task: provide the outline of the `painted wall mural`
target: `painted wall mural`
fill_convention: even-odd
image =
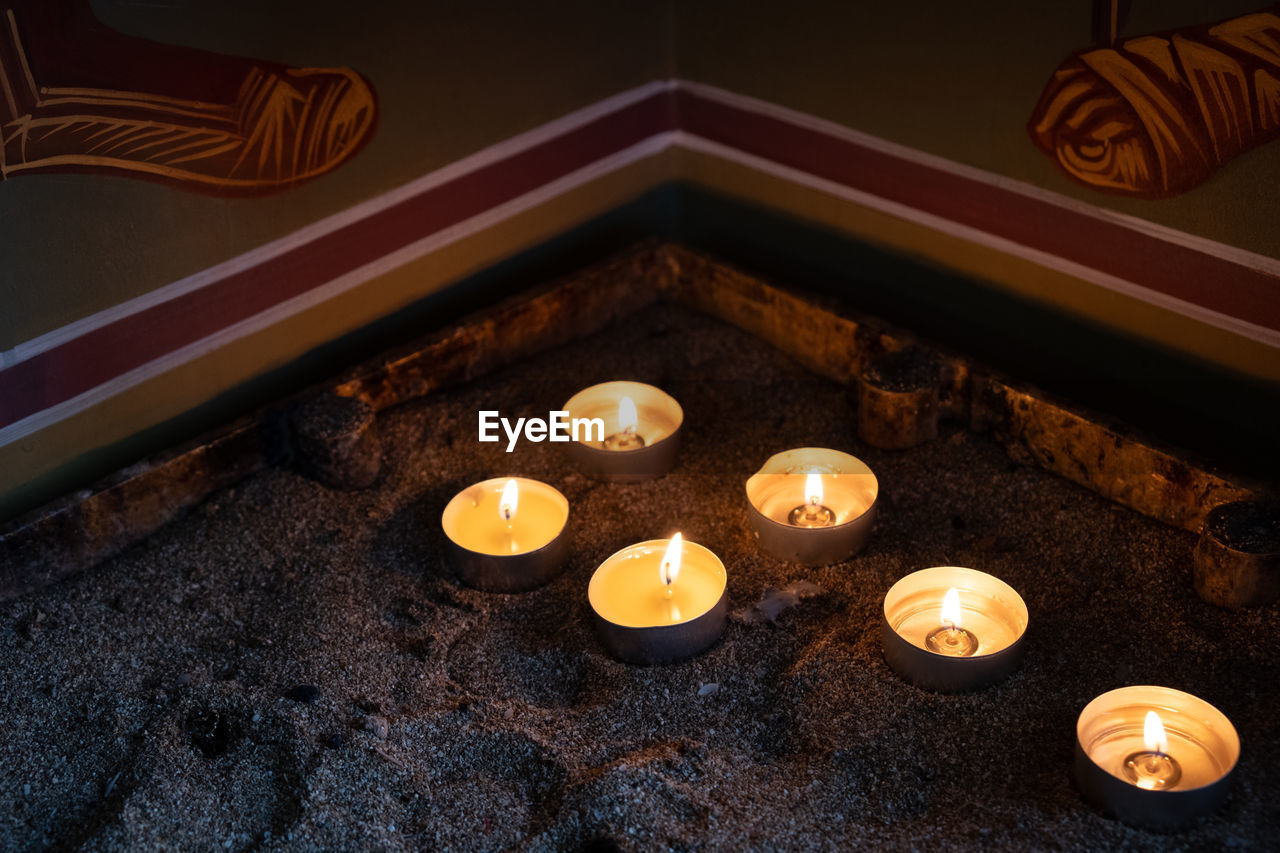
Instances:
[[[1240,153],[1280,136],[1280,18],[1274,10],[1250,14],[1215,24],[1126,39],[1119,46],[1084,50],[1067,59],[1053,74],[1027,125],[1032,139],[1071,178],[1102,191],[1147,198],[1171,197],[1199,185]]]
[[[0,5],[0,179],[50,172],[95,172],[155,180],[176,187],[213,194],[260,195],[286,189],[334,169],[354,155],[373,135],[377,111],[374,90],[360,74],[348,68],[302,68],[158,43],[117,33],[97,20],[85,0],[40,0]]]

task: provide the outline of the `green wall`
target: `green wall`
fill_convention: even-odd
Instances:
[[[379,99],[379,125],[369,146],[335,171],[292,190],[260,199],[218,199],[131,179],[96,175],[33,175],[0,182],[0,254],[0,350],[230,258],[491,145],[625,89],[670,76],[673,68],[662,9],[641,3],[575,2],[527,3],[486,0],[457,3],[315,0],[178,0],[162,3],[99,0],[92,7],[103,22],[127,34],[223,53],[269,59],[297,66],[349,66],[370,78]]]
[[[794,0],[766,12],[729,0],[698,0],[675,5],[674,27],[678,75],[810,113],[889,140],[1036,185],[1110,209],[1266,255],[1280,258],[1280,142],[1264,145],[1237,158],[1201,186],[1177,198],[1158,201],[1136,200],[1099,193],[1067,179],[1029,139],[1025,126],[1051,73],[1069,54],[1090,46],[1090,0],[986,0],[982,2],[846,3]],[[1209,2],[1190,0],[1134,0],[1120,38],[1228,18],[1266,7],[1260,0]]]
[[[773,5],[709,0],[652,4],[617,2],[339,2],[335,0],[178,0],[162,3],[98,0],[93,7],[102,21],[123,32],[170,43],[306,66],[349,65],[372,80],[380,101],[379,127],[369,147],[336,171],[293,190],[263,199],[216,199],[130,179],[92,175],[23,176],[0,184],[0,227],[5,235],[0,282],[0,350],[217,263],[569,111],[652,79],[677,75],[791,106],[888,139],[1224,243],[1280,258],[1280,143],[1245,153],[1202,186],[1175,200],[1142,201],[1103,195],[1068,181],[1030,142],[1023,128],[1046,80],[1065,55],[1088,44],[1091,4],[1088,0],[886,3],[799,1]],[[1227,17],[1257,8],[1258,2],[1136,1],[1122,34],[1131,35]]]

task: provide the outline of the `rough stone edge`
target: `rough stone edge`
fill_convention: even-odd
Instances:
[[[999,374],[875,320],[852,315],[830,300],[797,296],[682,246],[663,247],[664,262],[672,271],[664,292],[676,301],[721,319],[765,340],[818,373],[841,383],[853,383],[869,356],[914,345],[934,351],[942,364],[940,396],[941,416],[964,421],[973,431],[990,432],[1014,459],[1038,465],[1132,509],[1176,527],[1198,532],[1208,511],[1223,502],[1261,497],[1263,486],[1224,476],[1110,419],[1058,401],[1040,391],[1019,386]]]
[[[0,600],[8,599],[82,571],[138,542],[214,492],[290,456],[279,414],[285,404],[328,391],[361,398],[377,411],[483,375],[539,352],[589,334],[663,297],[730,323],[782,350],[816,373],[841,383],[852,383],[868,356],[913,345],[933,349],[942,361],[941,414],[979,431],[990,431],[1014,458],[1039,465],[1115,501],[1173,526],[1198,531],[1207,512],[1222,502],[1266,497],[1262,487],[1221,475],[1104,418],[1054,400],[873,319],[852,315],[833,300],[789,293],[683,246],[647,242],[576,274],[512,298],[408,347],[353,368],[337,383],[308,390],[213,433],[120,470],[90,488],[75,492],[0,526]]]
[[[361,398],[377,411],[484,374],[540,351],[586,335],[654,301],[659,294],[653,278],[665,268],[653,261],[657,244],[647,242],[573,275],[515,296],[405,348],[354,367],[338,382],[308,389],[214,432],[126,467],[92,485],[0,525],[0,600],[7,600],[78,573],[136,544],[216,491],[291,457],[285,412],[298,402],[328,391]]]
[[[140,541],[217,490],[225,488],[275,462],[276,455],[282,452],[281,429],[276,419],[256,416],[241,420],[217,434],[206,436],[143,460],[117,472],[88,489],[75,492],[14,520],[0,532],[0,601],[13,598],[79,572]]]
[[[617,319],[639,310],[657,299],[663,266],[655,262],[660,247],[648,242],[572,276],[553,286],[524,292],[422,344],[415,345],[357,368],[334,389],[339,395],[360,397],[377,411],[486,374],[540,352],[598,331]]]

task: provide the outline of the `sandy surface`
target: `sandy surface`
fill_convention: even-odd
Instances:
[[[335,493],[288,470],[270,470],[221,495],[118,558],[76,579],[0,607],[0,848],[363,849],[821,849],[873,844],[893,849],[1218,848],[1280,838],[1280,658],[1276,607],[1233,615],[1202,603],[1190,589],[1191,534],[1169,529],[1039,470],[1014,464],[989,440],[950,428],[936,443],[904,452],[877,452],[855,440],[846,394],[741,332],[671,307],[655,307],[604,333],[495,376],[382,415],[385,473],[370,491]],[[1236,787],[1224,810],[1190,831],[1170,837],[1127,828],[1084,805],[1069,776],[1076,714],[1095,694],[1131,683],[1158,683],[1197,693],[1231,717],[1245,744]],[[1024,667],[1008,682],[974,695],[936,696],[899,681],[882,661],[877,616],[884,592],[902,574],[936,564],[964,564],[999,575],[1022,593],[1032,614]],[[591,570],[618,547],[678,530],[720,554],[728,568],[732,618],[723,641],[693,662],[647,669],[619,664],[603,654],[583,610]],[[584,385],[617,377],[652,381],[679,398],[687,414],[685,444],[677,471],[661,481],[627,486],[595,484],[565,470],[561,445],[522,443],[514,454],[476,440],[476,409],[543,417]],[[834,446],[864,458],[881,478],[881,521],[866,551],[846,564],[808,570],[759,554],[748,531],[742,483],[774,451],[802,445]],[[469,483],[509,472],[540,478],[571,499],[574,551],[564,575],[544,589],[517,596],[489,595],[457,586],[442,563],[439,515],[446,500]],[[751,609],[766,592],[805,579],[821,589],[768,621]]]

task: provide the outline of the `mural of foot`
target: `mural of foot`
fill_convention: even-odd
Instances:
[[[1069,177],[1099,190],[1148,198],[1169,197],[1195,187],[1243,151],[1280,136],[1280,15],[1263,11],[1211,25],[1128,39],[1117,47],[1086,50],[1067,59],[1054,73],[1027,125],[1032,139]]]
[[[0,179],[49,172],[96,172],[150,179],[190,190],[229,195],[261,195],[288,188],[332,170],[350,158],[373,136],[377,110],[374,91],[363,77],[349,68],[300,68],[162,44],[120,34],[98,22],[84,0],[39,0],[0,4]]]

